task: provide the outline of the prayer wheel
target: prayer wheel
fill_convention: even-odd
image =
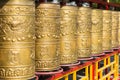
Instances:
[[[118,32],[118,43],[119,41],[118,45],[120,48],[120,12],[118,12],[119,16],[119,21]]]
[[[119,17],[118,19],[119,16],[117,11],[112,11],[112,48],[117,48],[118,46],[118,27]]]
[[[36,64],[36,71],[52,71],[56,70],[60,68],[59,65],[59,60],[58,56],[59,56],[58,50],[59,38],[59,27],[60,21],[59,23],[60,13],[60,6],[58,4],[48,3],[40,3],[42,4],[37,4],[36,9],[36,41],[35,48],[36,46],[35,52],[36,50],[36,56],[35,60]]]
[[[77,22],[78,25],[77,30],[77,53],[79,58],[86,57],[90,57],[91,55],[91,27],[92,29],[91,20],[91,9],[87,7],[80,7],[78,11],[78,15]]]
[[[76,63],[77,61],[76,45],[76,40],[75,35],[76,31],[77,19],[77,14],[78,8],[75,6],[62,6],[60,12],[60,21],[61,19],[60,26],[60,64],[64,65],[65,64],[69,64]]]
[[[111,42],[111,38],[112,32],[111,34],[112,24],[112,18],[111,11],[105,10],[103,10],[103,32],[102,41],[103,39],[102,44],[102,50],[106,52],[106,51],[111,50],[112,47]]]
[[[0,0],[0,80],[28,80],[33,78],[35,73],[35,61],[34,63],[35,55],[35,33],[34,24],[35,18],[34,20],[35,14],[35,9],[34,0]]]
[[[91,32],[92,38],[91,36],[92,40],[91,38],[92,41],[91,42],[92,46],[91,44],[91,50],[92,52],[90,53],[94,54],[92,55],[102,53],[102,27],[103,29],[102,23],[103,23],[102,19],[103,15],[102,14],[102,10],[97,9],[93,9],[92,12],[92,31],[91,29],[92,34]]]
[[[118,47],[120,51],[120,12],[118,12],[119,17],[119,21],[118,30]],[[120,65],[120,55],[119,57],[119,67]],[[120,71],[120,66],[119,69]],[[120,52],[119,51],[119,53],[120,53]]]

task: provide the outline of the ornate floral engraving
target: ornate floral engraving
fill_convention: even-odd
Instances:
[[[92,54],[97,54],[101,53],[102,49],[102,32],[103,28],[102,23],[103,25],[103,20],[102,15],[103,17],[102,10],[94,9],[92,11],[92,31],[91,29],[92,34],[90,35],[92,35],[91,39],[92,37],[92,41],[91,45],[92,43],[91,48]]]
[[[77,25],[78,23],[77,32],[77,50],[78,56],[79,58],[84,57],[89,57],[91,53],[91,44],[90,46],[91,42],[91,27],[92,29],[91,20],[91,9],[89,8],[84,7],[80,7],[78,12]]]
[[[59,27],[60,21],[59,23],[60,13],[59,15],[60,10],[60,6],[56,4],[44,3],[41,4],[36,7],[36,56],[35,60],[36,64],[36,71],[51,71],[55,70],[59,68],[59,63],[57,59],[58,59],[58,46],[57,48],[58,43],[57,42],[59,38]]]
[[[111,36],[112,32],[111,34],[112,24],[111,20],[112,21],[111,15],[112,17],[111,12],[112,11],[104,10],[103,11],[103,31],[102,38],[103,42],[102,40],[103,44],[102,42],[103,51],[110,50],[111,48]]]
[[[118,16],[118,12],[114,11],[112,11],[112,48],[118,47],[118,20],[119,20]]]
[[[78,8],[73,6],[63,6],[60,11],[60,18],[61,16],[60,21],[61,19],[60,24],[60,63],[63,64],[71,64],[77,62],[77,58],[76,47],[76,39],[75,39],[77,24],[77,12]]]
[[[32,4],[33,1],[29,1],[27,2],[31,4],[28,4],[27,6],[26,2],[18,0],[17,0],[17,4],[15,0],[10,0],[4,3],[7,3],[3,5],[4,1],[6,1],[7,0],[1,1],[0,2],[0,22],[0,63],[0,79],[7,80],[19,80],[20,77],[22,80],[26,80],[32,77],[34,77],[35,68],[34,64],[35,65],[34,61],[33,61],[35,53],[32,51],[30,50],[33,49],[34,51],[34,43],[35,35],[34,23],[35,19],[34,18],[35,14],[34,13],[35,9],[34,8],[34,4]]]

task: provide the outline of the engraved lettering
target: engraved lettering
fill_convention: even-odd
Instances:
[[[67,51],[71,51],[71,43],[69,42],[65,42],[65,50]]]
[[[18,54],[19,54],[18,51],[10,51],[10,55],[9,58],[10,64],[18,64],[19,63]]]
[[[44,62],[44,60],[40,61],[36,61],[36,68],[44,68],[51,67],[49,68],[56,66],[58,66],[59,63],[58,63],[57,59],[53,59],[55,60],[48,60],[50,61],[45,60]],[[52,63],[52,64],[51,65],[51,63]]]
[[[30,56],[33,61],[35,58],[35,53],[34,49],[31,49],[31,55]]]
[[[4,78],[5,74],[5,69],[0,68],[0,76],[3,76]]]
[[[12,77],[10,78],[14,77],[18,77],[18,78],[22,76],[25,77],[23,76],[34,74],[34,68],[35,70],[34,66],[28,66],[28,67],[14,68],[0,68],[0,77],[4,78],[5,76],[5,78],[10,77],[8,78]]]
[[[4,7],[0,9],[0,14],[4,14],[2,13],[7,14],[11,14],[18,15],[22,14],[20,15],[25,14],[23,15],[28,14],[33,14],[33,13],[35,10],[33,6],[29,7],[31,6],[27,7],[27,6],[22,7],[20,6],[21,7],[15,6],[12,7],[12,8],[9,6],[4,6]],[[11,12],[13,13],[10,13]]]
[[[40,49],[40,56],[43,56],[48,55],[48,48],[46,46],[42,46],[38,49]]]

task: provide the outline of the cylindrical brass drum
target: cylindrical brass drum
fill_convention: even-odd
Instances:
[[[105,10],[103,10],[103,29],[102,42],[102,50],[106,52],[106,51],[111,50],[112,47],[111,42],[111,36],[112,38],[111,34],[112,35],[111,31],[112,27],[112,18],[111,11]]]
[[[79,58],[86,57],[90,57],[91,55],[91,26],[92,28],[91,21],[91,9],[87,7],[80,7],[78,11],[78,15],[77,22],[78,26],[77,24],[78,28],[77,26],[77,53]]]
[[[112,11],[112,48],[114,48],[118,47],[118,23],[119,21],[118,22],[119,18],[118,19],[119,16],[117,11]]]
[[[59,13],[60,9],[60,6],[58,4],[46,3],[41,3],[43,4],[38,4],[36,7],[36,38],[37,36],[36,41],[36,60],[35,58],[36,66],[36,71],[51,71],[59,69],[59,65],[58,52],[58,40],[59,42],[58,36],[59,30],[58,30],[60,21],[59,23],[60,11]]]
[[[34,23],[35,19],[34,20],[35,14],[34,16],[35,9],[34,0],[0,0],[0,80],[26,80],[31,79],[34,77],[35,71],[35,61],[34,63],[35,55],[35,45],[34,41],[35,37],[34,32],[35,32],[34,25],[35,27]]]
[[[61,9],[60,13],[61,17],[60,28],[60,63],[63,64],[69,64],[76,63],[77,61],[76,45],[75,33],[76,33],[77,15],[78,8],[74,6],[63,6]]]
[[[102,10],[97,9],[93,9],[92,12],[92,28],[91,33],[92,31],[91,36],[92,34],[92,38],[91,45],[92,43],[91,48],[92,53],[91,51],[92,54],[97,54],[102,53],[102,28],[103,28],[102,24],[103,24],[102,18],[103,14],[102,16]]]
[[[120,48],[120,12],[118,12],[119,17],[119,21],[118,32],[118,43],[119,41],[118,45]]]

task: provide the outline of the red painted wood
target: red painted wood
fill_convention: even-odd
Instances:
[[[109,3],[104,1],[98,0],[83,0],[83,1],[95,3],[104,5],[104,6],[108,5],[114,7],[120,7],[120,4],[114,3]]]

